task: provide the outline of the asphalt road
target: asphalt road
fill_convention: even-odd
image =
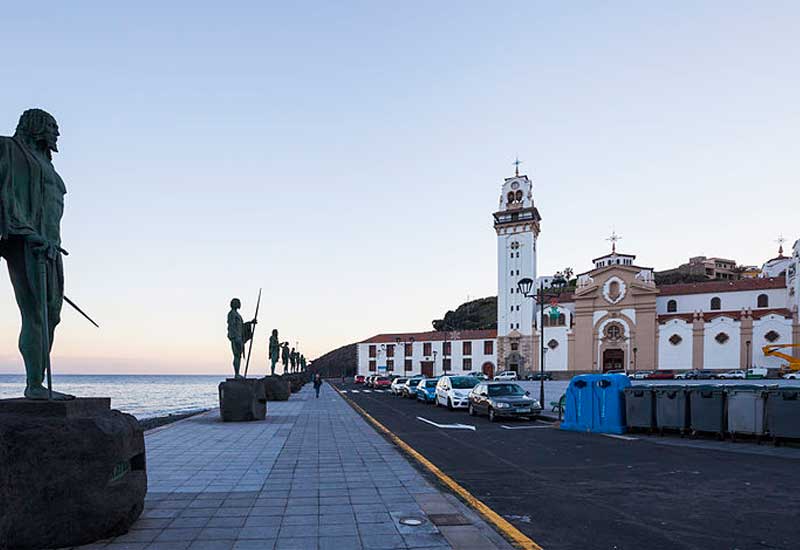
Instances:
[[[677,438],[637,437],[631,440],[561,431],[545,423],[516,420],[489,423],[485,417],[472,418],[464,411],[452,411],[392,396],[387,392],[363,392],[363,386],[336,384],[354,402],[545,549],[619,549],[623,550],[692,549],[800,549],[800,449],[775,449],[764,445],[681,440]],[[444,425],[457,423],[475,426],[477,430],[439,428],[416,417]]]

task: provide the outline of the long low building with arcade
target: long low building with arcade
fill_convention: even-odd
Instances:
[[[756,366],[777,369],[785,363],[782,358],[764,355],[763,346],[800,344],[800,275],[800,240],[795,243],[790,256],[779,255],[766,263],[765,277],[657,286],[652,268],[636,265],[636,256],[617,252],[615,242],[610,253],[593,260],[594,269],[577,276],[577,286],[547,302],[543,318],[535,300],[519,292],[519,280],[537,280],[537,243],[542,219],[533,201],[532,182],[522,174],[504,180],[499,209],[494,214],[494,225],[497,236],[498,271],[497,330],[380,334],[358,343],[358,374],[437,374],[481,371],[490,376],[501,370],[513,370],[523,374],[540,369],[540,356],[545,356],[545,370],[557,376],[621,369],[626,371],[664,369],[680,370],[699,369],[730,370]],[[800,347],[786,348],[786,353],[800,358]]]

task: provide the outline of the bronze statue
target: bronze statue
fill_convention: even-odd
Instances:
[[[288,373],[289,360],[290,358],[289,343],[284,341],[281,345],[281,356],[283,367],[283,372]]]
[[[26,367],[26,386],[24,394],[27,399],[44,399],[67,400],[74,396],[48,390],[43,384],[45,373],[49,375],[50,353],[64,298],[64,280],[60,228],[64,207],[65,185],[52,164],[52,153],[58,151],[57,141],[60,134],[56,119],[41,109],[29,109],[22,114],[13,137],[0,137],[0,255],[6,259],[9,274],[22,319],[19,347]]]
[[[279,360],[280,348],[280,344],[278,336],[278,329],[273,329],[269,341],[269,359],[271,363],[271,375],[275,376],[275,368],[276,364]]]
[[[297,360],[297,354],[295,350],[295,348],[291,348],[290,354],[289,358],[291,367],[290,372],[295,372]]]
[[[257,322],[255,319],[245,323],[238,311],[241,307],[241,301],[237,298],[233,298],[230,303],[231,310],[229,311],[227,319],[227,326],[228,330],[227,335],[231,343],[231,347],[233,354],[233,365],[235,378],[241,378],[240,371],[241,358],[244,354],[244,344],[252,338],[254,326]]]

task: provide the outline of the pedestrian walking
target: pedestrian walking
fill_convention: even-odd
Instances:
[[[322,385],[322,381],[321,376],[318,372],[314,378],[313,384],[316,394],[316,398],[319,398],[320,389]]]

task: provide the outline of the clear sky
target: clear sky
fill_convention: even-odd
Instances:
[[[516,154],[535,183],[534,198],[543,218],[539,253],[540,275],[571,265],[579,272],[607,249],[612,225],[623,237],[619,248],[658,270],[675,266],[694,255],[718,255],[757,265],[776,254],[776,237],[799,238],[800,6],[797,2],[234,2],[9,2],[2,9],[0,104],[0,134],[11,135],[22,110],[38,105],[56,115],[62,134],[55,163],[69,190],[62,227],[68,295],[102,323],[99,331],[65,307],[54,350],[54,369],[63,373],[225,373],[231,369],[225,322],[230,297],[241,297],[245,317],[252,315],[259,286],[265,288],[254,357],[265,358],[267,333],[273,327],[309,357],[380,332],[430,329],[430,321],[468,298],[496,294],[496,248],[491,216]],[[4,265],[0,274],[0,372],[24,372],[16,347],[18,314]]]

